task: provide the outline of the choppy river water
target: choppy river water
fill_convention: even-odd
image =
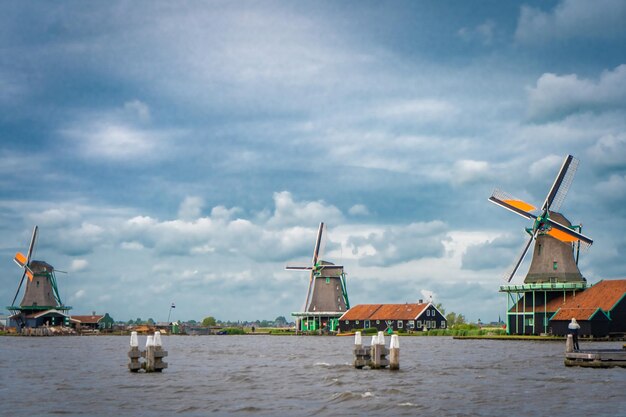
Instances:
[[[0,415],[5,416],[202,416],[210,415],[317,416],[381,416],[626,416],[626,368],[602,369],[568,368],[563,365],[564,342],[457,340],[446,337],[400,337],[401,371],[357,370],[351,367],[353,337],[258,336],[164,336],[163,341],[169,367],[161,374],[132,374],[126,369],[129,338],[118,336],[84,337],[0,337]],[[622,342],[594,344],[602,348],[619,348]],[[595,345],[583,342],[582,348]],[[141,347],[146,337],[140,338]]]

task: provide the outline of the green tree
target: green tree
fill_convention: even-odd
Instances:
[[[214,317],[210,316],[203,318],[202,325],[205,326],[215,326],[216,324],[216,320]]]
[[[130,319],[127,323],[129,325],[135,324],[134,320]]]
[[[150,325],[154,325],[155,323],[155,321],[151,318],[150,318],[147,320],[147,324]]]
[[[274,321],[275,326],[285,326],[287,325],[287,321],[285,317],[283,316],[278,316]]]
[[[140,318],[138,318],[135,320],[135,324],[142,324],[142,319]]]

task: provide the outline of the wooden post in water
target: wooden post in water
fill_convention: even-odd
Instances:
[[[391,335],[389,362],[389,370],[399,370],[399,358],[400,354],[399,343],[399,339],[398,335]]]
[[[128,352],[129,362],[128,367],[131,372],[138,372],[142,367],[138,359],[141,357],[141,352],[139,351],[138,344],[137,332],[131,332],[130,345],[130,351]]]
[[[573,335],[568,333],[566,341],[566,346],[565,353],[572,353],[574,350]]]

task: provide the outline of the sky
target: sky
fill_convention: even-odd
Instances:
[[[595,241],[580,257],[580,270],[590,283],[626,275],[626,3],[619,0],[574,0],[510,2],[488,1],[356,1],[334,2],[215,1],[197,2],[138,1],[29,3],[6,1],[0,7],[0,298],[7,307],[15,295],[22,270],[11,260],[17,251],[26,252],[34,224],[40,229],[34,257],[69,273],[57,275],[61,297],[74,314],[109,313],[115,320],[144,319],[166,320],[173,301],[172,319],[269,320],[301,310],[308,282],[307,273],[283,270],[286,264],[310,264],[319,222],[327,223],[323,259],[345,266],[350,304],[414,302],[432,296],[433,301],[472,320],[492,321],[505,316],[506,298],[498,290],[525,241],[526,220],[487,201],[495,187],[540,206],[566,154],[580,159],[578,171],[561,211]],[[526,262],[512,282],[522,282],[528,267]]]

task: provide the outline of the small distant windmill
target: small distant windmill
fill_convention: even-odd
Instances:
[[[26,256],[20,252],[15,255],[14,260],[24,271],[11,305],[6,308],[12,313],[11,320],[20,327],[37,327],[44,324],[60,324],[68,317],[64,313],[72,308],[63,304],[59,294],[54,267],[46,262],[32,259],[38,232],[38,226],[34,226],[32,236]],[[26,282],[26,286],[22,300],[19,306],[14,305],[24,282]]]
[[[589,247],[594,241],[581,233],[582,225],[572,226],[571,222],[558,212],[572,183],[579,161],[570,154],[565,159],[537,215],[532,213],[537,208],[532,205],[496,189],[488,200],[533,222],[532,227],[526,228],[529,238],[523,248],[521,255],[516,259],[511,271],[506,274],[506,280],[510,283],[523,261],[534,240],[535,244],[531,265],[522,285],[503,285],[499,291],[509,293],[509,301],[513,301],[515,311],[506,308],[509,321],[508,329],[517,328],[516,333],[535,333],[547,331],[548,312],[544,309],[549,300],[568,291],[585,290],[586,282],[578,268],[578,258],[581,246]],[[512,295],[517,294],[517,301]],[[544,312],[540,311],[543,305]]]
[[[337,319],[350,308],[346,286],[345,274],[341,265],[337,265],[320,259],[320,250],[325,223],[321,222],[318,230],[311,266],[287,266],[286,270],[311,271],[305,301],[301,312],[291,314],[297,318],[298,329],[305,331],[319,330],[326,326],[331,331],[337,330]]]

